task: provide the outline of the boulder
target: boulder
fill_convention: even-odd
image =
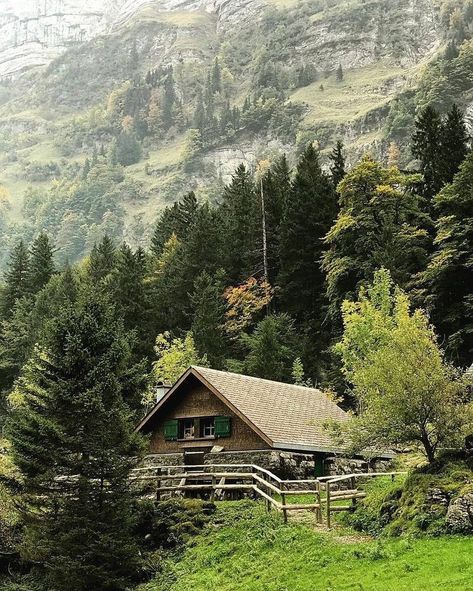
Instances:
[[[449,532],[454,533],[473,534],[473,489],[470,488],[467,492],[461,494],[451,502],[448,508],[446,519],[446,524]]]

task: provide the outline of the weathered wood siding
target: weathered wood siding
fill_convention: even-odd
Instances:
[[[185,451],[183,449],[210,447],[217,445],[221,446],[227,451],[253,450],[269,448],[268,444],[241,419],[234,413],[219,399],[202,384],[194,383],[183,386],[161,410],[158,418],[153,420],[150,447],[150,453],[173,453]],[[231,416],[231,436],[223,438],[176,441],[166,441],[164,437],[164,423],[168,420],[185,418],[202,417],[207,416]]]

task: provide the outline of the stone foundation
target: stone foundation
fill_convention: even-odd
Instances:
[[[211,452],[204,455],[204,464],[254,464],[271,471],[282,479],[298,479],[313,478],[315,471],[315,459],[314,455],[289,452],[285,452],[277,450],[253,450],[255,451],[233,452]],[[175,466],[184,464],[184,455],[178,453],[174,454],[152,454],[145,457],[144,466]]]
[[[307,454],[277,450],[270,450],[230,451],[211,452],[204,454],[204,464],[253,464],[269,470],[282,479],[294,480],[299,479],[310,479],[315,478],[316,460],[321,458],[319,454]],[[324,464],[324,475],[339,475],[343,474],[382,471],[389,471],[389,460],[374,460],[352,459],[336,456],[322,457]],[[184,465],[184,453],[172,453],[170,454],[151,454],[145,457],[144,466],[177,466]]]

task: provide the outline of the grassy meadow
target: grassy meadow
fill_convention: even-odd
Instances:
[[[430,591],[441,588],[453,591],[471,591],[473,578],[473,537],[463,537],[374,539],[355,533],[340,526],[329,532],[315,528],[312,514],[303,514],[284,525],[279,514],[266,513],[263,503],[243,502],[236,503],[221,503],[212,523],[188,546],[180,560],[167,562],[162,570],[152,582],[142,586],[139,591],[371,591]]]

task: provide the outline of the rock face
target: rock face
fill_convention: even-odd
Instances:
[[[464,493],[451,502],[448,508],[446,519],[447,528],[452,533],[456,533],[469,534],[473,533],[473,489]]]
[[[0,78],[14,76],[32,68],[46,65],[70,47],[87,41],[94,37],[107,32],[113,32],[125,26],[143,10],[150,8],[163,13],[175,11],[204,11],[214,13],[218,16],[219,26],[242,26],[265,7],[263,0],[0,0]]]
[[[70,46],[87,40],[103,31],[105,26],[105,13],[104,2],[100,0],[0,0],[0,77],[10,76],[31,68],[47,64]]]

